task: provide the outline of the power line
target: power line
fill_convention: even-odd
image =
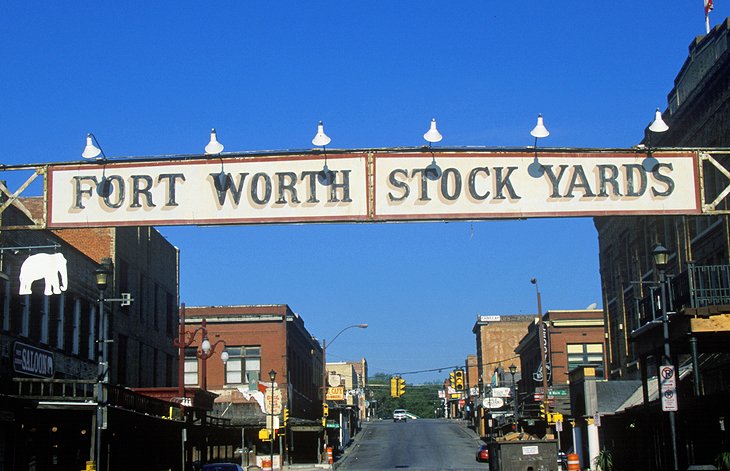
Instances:
[[[396,374],[401,375],[424,373],[438,371],[458,369],[466,365],[460,363],[459,365],[455,365],[437,368],[428,369],[402,372]],[[507,358],[487,363],[483,363],[482,366],[498,365],[498,364],[519,358],[519,356],[513,356]],[[471,366],[477,366],[476,364]]]

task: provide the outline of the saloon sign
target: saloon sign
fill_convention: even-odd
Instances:
[[[328,167],[333,172],[331,182],[317,177],[325,160],[316,154],[268,156],[225,156],[221,159],[186,159],[146,162],[104,162],[98,165],[53,165],[48,169],[48,227],[132,225],[233,224],[470,219],[657,214],[700,214],[696,153],[690,152],[657,152],[653,154],[659,163],[649,171],[641,165],[646,154],[630,152],[584,151],[544,151],[537,155],[527,152],[435,151],[433,155],[429,152],[368,151],[328,154]],[[431,175],[425,170],[434,159],[441,173]],[[95,190],[103,180],[111,190],[101,195]],[[221,168],[226,180],[226,186],[220,186]]]

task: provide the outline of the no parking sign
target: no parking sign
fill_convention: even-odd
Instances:
[[[663,411],[677,411],[678,407],[676,393],[676,375],[674,366],[670,365],[664,365],[660,367],[660,388],[662,408]]]

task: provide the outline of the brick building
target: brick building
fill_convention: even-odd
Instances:
[[[548,387],[553,391],[553,410],[568,415],[570,414],[570,403],[568,395],[569,374],[571,370],[579,366],[592,366],[599,376],[603,377],[605,373],[604,330],[603,310],[597,309],[586,310],[548,310],[542,317],[545,326],[548,343]],[[535,394],[544,392],[540,366],[542,362],[540,349],[539,324],[535,318],[515,350],[520,357],[520,367],[524,374],[519,382],[520,400],[524,412],[523,417],[537,418],[538,404],[534,399]]]
[[[600,266],[607,335],[608,375],[611,379],[641,380],[643,391],[637,404],[602,419],[601,434],[605,447],[614,449],[617,466],[647,469],[668,469],[672,464],[669,419],[661,410],[657,394],[658,370],[662,362],[664,340],[660,307],[658,303],[659,277],[653,265],[652,249],[658,243],[669,249],[670,257],[666,272],[670,280],[667,302],[671,362],[679,373],[677,427],[680,470],[692,464],[707,464],[730,439],[724,420],[730,413],[726,398],[728,393],[730,319],[730,285],[726,275],[730,267],[730,221],[726,214],[694,216],[598,217],[593,220],[598,231]],[[708,34],[691,40],[688,55],[674,82],[663,117],[670,129],[662,134],[645,131],[644,143],[654,146],[707,148],[730,146],[730,20],[726,19]],[[698,152],[699,164],[704,174],[703,183],[709,202],[720,195],[715,209],[727,210],[727,198],[720,197],[729,180],[725,177],[728,153],[721,149],[707,149],[707,156]],[[626,430],[632,431],[630,440],[626,439]]]
[[[477,430],[482,437],[496,432],[488,424],[506,423],[506,416],[510,411],[508,400],[497,410],[485,408],[483,404],[484,395],[492,395],[492,387],[496,387],[503,378],[505,369],[513,363],[518,364],[515,348],[527,330],[529,325],[534,321],[534,315],[479,315],[472,330],[476,337],[476,371],[467,363],[467,377],[477,383],[470,383],[470,387],[482,385],[482,389],[475,399],[476,403],[473,412]]]
[[[482,315],[477,317],[477,321],[474,325],[472,331],[476,336],[476,352],[479,377],[475,378],[478,382],[480,376],[483,382],[487,382],[493,374],[495,368],[505,363],[508,365],[516,360],[515,347],[524,335],[528,327],[534,321],[535,315],[496,315],[486,316]]]
[[[177,453],[166,451],[178,448],[176,424],[161,417],[169,415],[169,404],[134,394],[127,387],[139,384],[160,385],[172,384],[175,378],[173,338],[167,334],[166,325],[175,326],[176,310],[163,307],[168,294],[174,308],[177,297],[177,251],[152,228],[97,229],[71,229],[60,231],[36,230],[14,230],[0,232],[0,451],[0,465],[35,466],[44,469],[83,469],[86,461],[94,459],[97,403],[96,389],[99,382],[99,292],[94,275],[102,258],[112,257],[116,273],[105,292],[107,299],[120,296],[120,268],[127,259],[140,284],[128,288],[137,305],[122,309],[117,302],[106,302],[104,308],[107,330],[109,384],[103,385],[106,402],[102,404],[107,426],[102,431],[102,457],[111,456],[110,469],[123,469],[149,453],[140,445],[156,437],[162,450],[152,460],[161,467],[172,467],[179,462]],[[29,256],[39,254],[65,260],[58,274],[47,279],[51,285],[58,283],[58,289],[44,293],[44,279],[30,284],[31,294],[21,294],[19,276],[22,266]],[[4,212],[2,223],[7,226],[24,221],[25,215],[13,206]],[[43,360],[44,369],[24,366],[17,359],[30,356]],[[39,210],[39,200],[23,200],[28,209]],[[118,438],[122,434],[130,438],[123,441]]]
[[[237,306],[215,306],[185,307],[185,328],[190,333],[201,327],[205,319],[208,339],[214,345],[219,342],[212,357],[203,362],[197,355],[203,339],[198,335],[185,351],[185,386],[201,386],[207,382],[207,389],[218,394],[216,409],[220,416],[230,420],[230,425],[239,429],[238,438],[243,428],[246,448],[261,450],[267,449],[268,443],[258,439],[258,430],[266,427],[267,404],[262,401],[269,384],[269,371],[275,371],[275,396],[280,394],[282,407],[289,410],[289,422],[282,440],[282,447],[290,452],[286,458],[296,462],[318,462],[318,442],[322,437],[321,417],[322,411],[320,392],[323,378],[322,349],[319,343],[305,328],[303,319],[286,305],[241,305]],[[227,362],[221,361],[220,355],[224,347],[229,356]],[[278,412],[275,420],[283,420],[282,413]],[[204,362],[207,377],[203,377]]]

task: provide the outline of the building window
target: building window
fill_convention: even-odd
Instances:
[[[89,319],[88,351],[88,358],[93,360],[95,358],[96,350],[96,339],[98,335],[97,328],[97,319],[96,306],[90,306]],[[75,305],[80,311],[80,301],[76,299]]]
[[[165,314],[166,332],[169,336],[173,334],[174,326],[177,320],[177,312],[175,300],[172,294],[166,292],[166,305]]]
[[[568,372],[579,366],[590,366],[595,368],[596,377],[604,377],[604,365],[603,344],[597,344],[571,344],[567,345],[568,361]]]
[[[4,278],[0,278],[0,290],[2,295],[2,299],[0,301],[0,307],[2,310],[2,329],[6,331],[10,331],[10,299],[11,295],[10,290],[10,282]]]
[[[31,300],[30,295],[22,295],[21,297],[22,313],[20,334],[25,337],[29,337],[30,333],[30,306]]]
[[[128,340],[127,336],[119,334],[117,338],[117,358],[116,367],[117,383],[123,384],[127,384],[127,360],[128,344]]]
[[[198,367],[197,348],[186,348],[185,351],[184,374],[184,385],[198,385]]]
[[[40,337],[40,342],[47,345],[49,344],[50,304],[50,296],[44,296],[44,297],[41,303],[41,311],[40,313],[41,319],[40,328],[41,326]]]
[[[153,312],[153,323],[155,330],[159,330],[159,318],[158,303],[158,299],[160,295],[159,292],[160,292],[159,285],[155,282],[153,293],[153,304],[152,308]]]
[[[76,355],[80,353],[81,327],[81,310],[80,305],[78,302],[74,307],[73,319],[72,320],[73,324],[72,349],[72,353]]]
[[[56,346],[59,350],[63,350],[65,347],[65,324],[66,302],[59,304],[57,313],[56,336]],[[75,303],[79,303],[78,299]]]
[[[250,389],[256,389],[260,376],[261,355],[260,354],[260,346],[250,347],[240,346],[242,347],[225,347],[229,355],[229,359],[225,366],[225,385],[248,385]]]

